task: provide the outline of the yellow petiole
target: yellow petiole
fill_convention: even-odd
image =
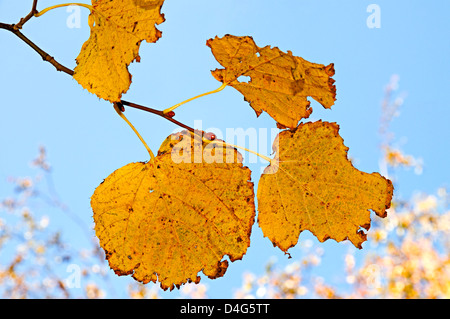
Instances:
[[[227,85],[228,84],[224,83],[218,88],[212,91],[207,92],[196,96],[177,104],[171,107],[164,110],[163,113],[166,114],[174,110],[180,106],[198,98],[212,94],[222,91]]]
[[[258,153],[257,152],[246,148],[221,141],[216,141],[218,140],[211,141],[203,137],[202,140],[205,142],[211,143],[211,142],[215,143],[219,143],[224,146],[228,146],[240,149],[251,153],[254,154],[267,161],[270,163],[272,163],[272,159],[268,157]]]
[[[54,9],[67,6],[74,5],[83,7],[88,8],[91,12],[93,9],[94,8],[90,5],[89,5],[82,3],[64,3],[66,4],[62,4],[51,6],[42,10],[35,14],[34,15],[35,17],[39,17],[51,10]]]
[[[119,115],[131,128],[138,137],[143,144],[147,150],[150,156],[152,161],[155,160],[155,157],[153,153],[145,141],[136,129],[126,117],[120,109],[117,103],[114,103],[114,108]]]

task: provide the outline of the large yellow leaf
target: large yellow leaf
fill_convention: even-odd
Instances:
[[[211,279],[223,276],[228,266],[228,261],[222,258],[227,254],[231,261],[241,259],[250,244],[250,235],[255,216],[254,193],[250,170],[240,163],[241,156],[235,149],[219,147],[211,148],[212,144],[205,144],[192,138],[190,133],[184,132],[169,136],[162,145],[155,160],[147,163],[135,163],[129,164],[112,173],[95,191],[90,202],[94,212],[95,230],[111,267],[119,275],[133,274],[134,279],[142,282],[159,281],[163,289],[172,288],[187,282],[198,282],[200,270]]]
[[[392,183],[377,173],[368,174],[357,170],[346,157],[348,149],[343,143],[343,139],[338,135],[339,128],[336,123],[319,122],[300,124],[296,130],[287,130],[280,133],[274,144],[275,158],[272,164],[266,168],[259,182],[257,194],[258,204],[258,222],[265,236],[285,252],[297,243],[300,233],[304,230],[309,230],[322,242],[330,238],[339,242],[348,239],[359,249],[367,236],[362,229],[368,230],[370,226],[370,210],[374,210],[379,217],[386,217],[386,209],[390,207],[393,191]]]
[[[118,102],[123,94],[128,90],[131,83],[131,76],[128,70],[129,64],[135,60],[139,60],[139,49],[141,41],[155,42],[161,37],[161,33],[154,25],[164,22],[164,15],[159,12],[165,0],[92,0],[93,9],[89,17],[89,23],[91,31],[90,37],[83,45],[81,51],[76,60],[77,65],[74,71],[74,78],[86,89],[103,99],[113,102]]]
[[[335,103],[336,89],[333,83],[334,68],[333,64],[326,66],[309,62],[299,57],[293,56],[292,52],[284,53],[276,47],[272,48],[268,46],[261,48],[257,46],[251,37],[240,37],[227,35],[222,38],[208,39],[207,44],[217,60],[226,69],[217,69],[211,73],[217,80],[233,87],[243,94],[258,116],[265,111],[278,122],[280,128],[295,128],[300,119],[309,117],[312,111],[307,96],[312,97],[324,107],[329,109]],[[248,83],[239,79],[242,76],[248,76],[252,79]]]

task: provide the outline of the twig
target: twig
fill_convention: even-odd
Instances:
[[[2,23],[0,21],[0,29],[4,29],[9,31],[16,35],[18,37],[28,45],[40,55],[44,61],[46,61],[53,65],[56,69],[57,71],[61,71],[73,76],[74,72],[74,71],[64,66],[59,63],[51,56],[36,45],[17,29],[16,29],[14,25]]]
[[[37,8],[37,4],[38,0],[33,0],[32,8],[29,14],[20,20],[17,24],[13,25],[14,30],[18,30],[22,28],[24,24],[34,16],[34,14],[38,13]]]
[[[162,111],[154,109],[134,103],[129,102],[122,99],[121,104],[124,105],[129,106],[138,109],[155,114],[175,124],[192,132],[195,133],[195,131],[193,128],[186,125],[176,120],[172,117],[169,116]]]

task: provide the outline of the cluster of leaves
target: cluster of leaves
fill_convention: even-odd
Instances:
[[[301,257],[280,268],[275,260],[270,260],[266,267],[266,273],[261,275],[249,272],[244,275],[242,285],[235,290],[234,297],[241,298],[365,298],[450,298],[450,278],[449,241],[450,213],[448,209],[449,195],[442,187],[435,195],[422,194],[407,201],[394,201],[388,213],[390,217],[373,223],[370,238],[371,251],[361,263],[351,250],[346,254],[342,274],[337,262],[333,274],[346,281],[347,285],[328,280],[318,273],[318,269],[327,250],[310,239],[302,241],[298,246]],[[53,231],[51,225],[53,207],[57,215],[65,215],[71,222],[75,221],[68,208],[42,185],[45,179],[51,178],[51,170],[43,149],[34,163],[40,170],[36,177],[10,178],[11,183],[14,187],[15,196],[0,200],[0,254],[2,262],[0,266],[0,293],[3,298],[102,298],[114,296],[108,272],[104,271],[103,255],[94,241],[91,246],[79,250],[71,247],[64,232]],[[137,282],[128,286],[127,297],[132,298],[162,298],[156,286],[143,285]],[[200,283],[184,285],[179,291],[184,298],[208,298],[208,286]],[[67,272],[69,265],[78,265],[81,271],[80,286],[72,287],[71,272]],[[88,225],[80,225],[87,231]],[[36,203],[46,202],[45,206]]]
[[[250,243],[250,234],[254,223],[258,204],[258,223],[266,237],[284,252],[296,245],[301,232],[308,229],[321,241],[332,239],[337,241],[350,240],[356,248],[361,248],[371,223],[370,209],[383,218],[391,204],[393,189],[391,181],[376,173],[369,174],[356,170],[347,157],[347,148],[339,134],[339,125],[330,122],[299,123],[313,112],[307,97],[313,98],[325,108],[331,108],[337,96],[333,78],[335,65],[316,64],[269,46],[259,47],[251,37],[227,35],[208,40],[206,44],[223,68],[212,71],[214,78],[240,92],[259,116],[264,110],[275,120],[280,131],[273,145],[274,159],[265,157],[270,163],[260,178],[256,198],[249,168],[242,165],[242,155],[226,142],[200,136],[202,132],[188,131],[170,135],[162,144],[156,157],[147,146],[151,157],[150,161],[129,164],[112,173],[95,191],[91,200],[96,234],[112,269],[119,275],[132,274],[135,279],[145,283],[159,281],[163,289],[171,289],[187,282],[200,282],[199,271],[212,279],[223,276],[228,266],[227,255],[231,262],[243,258]],[[72,75],[84,88],[115,105],[116,110],[123,118],[121,97],[131,85],[131,76],[127,67],[134,61],[140,61],[139,48],[142,41],[155,42],[163,35],[156,27],[165,20],[161,10],[164,0],[93,0],[90,9],[89,24],[91,33],[76,60],[77,64]],[[241,76],[251,77],[249,81],[240,81]]]
[[[114,172],[96,190],[91,200],[94,216],[96,233],[112,268],[120,275],[132,274],[134,278],[145,283],[159,281],[164,289],[199,280],[199,270],[210,278],[222,277],[228,266],[225,255],[232,261],[242,258],[250,244],[250,233],[256,215],[253,188],[249,169],[240,163],[241,155],[235,150],[228,150],[224,143],[202,140],[196,147],[194,133],[182,132],[168,137],[156,155],[148,163],[132,163]],[[383,218],[392,198],[393,188],[391,182],[378,174],[366,174],[355,169],[347,158],[347,149],[338,133],[339,125],[322,121],[297,125],[300,120],[309,117],[312,111],[307,97],[312,97],[328,109],[335,103],[334,64],[326,66],[313,63],[271,47],[258,47],[251,37],[226,36],[208,40],[207,44],[217,60],[224,68],[212,72],[215,79],[241,92],[258,115],[265,111],[275,119],[280,129],[288,128],[279,134],[274,145],[275,156],[260,179],[257,196],[258,202],[258,222],[265,236],[285,252],[297,243],[300,232],[310,230],[322,241],[332,238],[338,241],[348,239],[359,249],[367,234],[359,228],[369,229],[370,224],[370,208]],[[88,90],[111,102],[117,102],[132,82],[126,66],[137,58],[140,41],[155,42],[161,35],[154,25],[165,21],[160,11],[163,1],[147,1],[137,5],[133,2],[95,1],[90,18],[91,36],[84,45],[78,58],[74,78]],[[174,163],[172,153],[181,148],[182,163]],[[250,76],[250,82],[238,81],[241,76]],[[230,162],[226,154],[232,152],[234,160]],[[193,163],[198,154],[201,159],[201,163]],[[104,70],[111,72],[105,81]]]
[[[371,251],[360,265],[352,250],[345,257],[345,272],[340,272],[339,267],[333,267],[333,274],[339,273],[339,278],[344,279],[348,285],[343,287],[341,283],[329,282],[321,276],[316,274],[326,250],[309,239],[301,242],[299,246],[302,257],[281,268],[273,261],[269,262],[263,275],[248,273],[244,276],[242,286],[235,291],[236,298],[304,298],[308,297],[331,298],[450,298],[450,271],[448,230],[450,226],[449,195],[442,187],[435,195],[421,195],[406,201],[395,200],[388,212],[389,219],[376,219],[369,234]],[[108,272],[104,271],[103,255],[95,242],[84,250],[74,250],[66,240],[65,233],[51,230],[52,210],[56,208],[56,215],[65,215],[71,223],[79,222],[67,206],[63,204],[53,189],[42,188],[42,181],[51,180],[51,168],[44,149],[41,149],[39,156],[32,162],[41,171],[36,177],[10,178],[15,188],[15,195],[0,201],[0,254],[2,262],[0,266],[0,292],[3,298],[62,298],[68,297],[101,298],[114,296]],[[129,285],[127,294],[131,298],[161,298],[160,292],[156,285],[143,285],[136,282]],[[206,298],[208,294],[207,286],[201,283],[184,285],[179,291],[182,296],[188,298]],[[70,275],[67,271],[69,265],[77,265],[81,271],[80,289],[72,289]],[[384,159],[389,169],[408,167],[410,163],[393,162],[388,153],[384,153]],[[391,148],[390,143],[383,143],[382,149]],[[88,225],[80,224],[83,230],[89,230]],[[41,210],[47,214],[41,215]]]

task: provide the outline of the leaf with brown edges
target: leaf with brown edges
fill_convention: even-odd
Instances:
[[[227,35],[222,38],[209,39],[207,43],[216,59],[225,68],[212,71],[213,76],[219,81],[233,87],[244,95],[246,101],[248,101],[258,116],[264,111],[276,120],[279,128],[296,128],[299,120],[309,117],[312,111],[307,96],[312,97],[325,108],[331,108],[336,98],[336,89],[332,77],[335,71],[333,63],[327,66],[309,62],[300,57],[294,56],[289,50],[286,54],[275,47],[258,47],[250,36],[240,37]],[[248,76],[252,79],[247,82],[239,80],[241,76]]]
[[[80,53],[76,59],[77,64],[73,76],[77,82],[90,92],[95,94],[100,98],[113,102],[120,101],[122,94],[128,91],[131,84],[131,75],[128,71],[128,66],[135,60],[140,61],[139,52],[140,45],[143,40],[154,44],[161,36],[161,32],[154,26],[164,22],[164,15],[159,12],[165,0],[92,0],[92,11],[89,17],[89,24],[91,31],[90,37],[83,45]]]
[[[242,258],[250,244],[250,235],[255,216],[254,193],[250,170],[242,165],[241,156],[234,148],[219,146],[194,139],[192,134],[185,131],[168,137],[161,147],[155,160],[147,163],[131,163],[112,173],[95,191],[90,202],[94,213],[95,231],[112,269],[119,275],[132,274],[135,279],[144,283],[160,281],[162,289],[178,287],[185,282],[198,282],[200,270],[211,279],[223,276],[228,266],[225,256],[234,261]]]
[[[371,223],[369,210],[373,210],[379,217],[385,217],[393,196],[393,186],[391,181],[376,173],[369,174],[357,170],[347,158],[347,149],[338,133],[339,127],[336,123],[319,122],[300,124],[296,130],[287,130],[280,133],[274,143],[275,158],[265,170],[260,179],[257,192],[258,206],[258,222],[264,234],[275,245],[285,252],[291,247],[295,246],[302,231],[309,230],[322,242],[330,238],[339,242],[348,239],[358,248],[362,248],[361,244],[367,239],[364,231],[369,229]]]

